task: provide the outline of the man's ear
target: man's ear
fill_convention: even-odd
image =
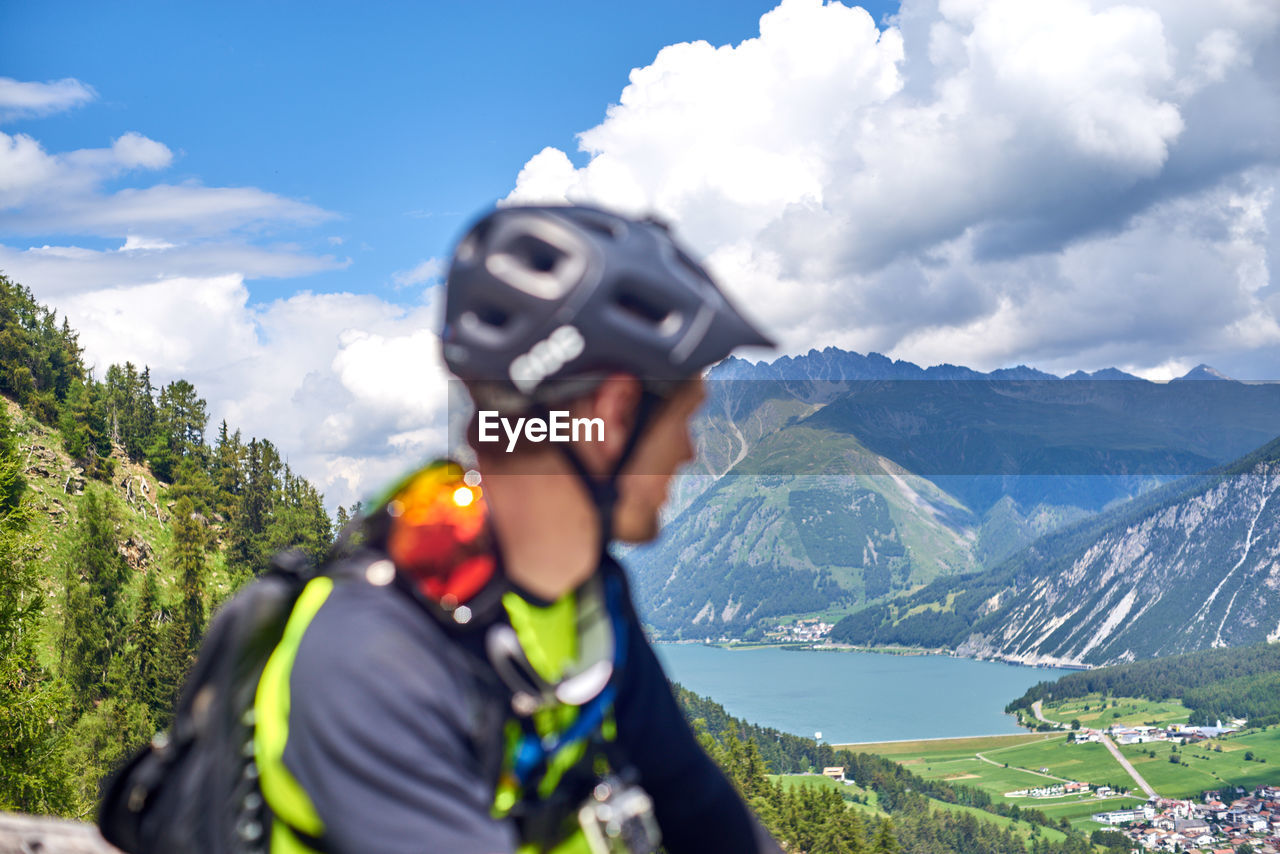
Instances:
[[[634,426],[636,413],[643,391],[640,381],[632,375],[616,373],[608,376],[587,399],[585,409],[590,410],[589,417],[600,418],[604,426],[602,442],[580,442],[576,448],[583,459],[595,462],[601,470],[610,469],[622,455]]]

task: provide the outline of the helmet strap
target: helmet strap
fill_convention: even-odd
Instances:
[[[602,479],[590,473],[570,444],[560,444],[559,447],[587,492],[598,512],[601,554],[606,553],[613,536],[613,516],[618,497],[617,483],[622,469],[630,459],[663,398],[646,388],[642,392],[636,408],[633,426],[621,453],[606,477]]]

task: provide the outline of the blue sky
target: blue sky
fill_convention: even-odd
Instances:
[[[163,380],[189,378],[209,401],[212,416],[272,440],[335,501],[348,502],[442,444],[446,391],[436,338],[442,261],[468,218],[498,201],[585,202],[664,216],[696,250],[735,298],[793,353],[831,345],[929,364],[948,362],[986,370],[1023,363],[1058,374],[1114,366],[1158,380],[1180,375],[1202,361],[1244,379],[1280,378],[1280,5],[1271,0],[1208,4],[1168,0],[915,0],[862,7],[817,1],[662,3],[6,3],[0,10],[0,269],[69,317],[96,368],[130,359]]]
[[[311,251],[351,260],[345,268],[282,281],[265,279],[250,283],[253,301],[273,299],[304,287],[319,291],[375,291],[397,302],[417,296],[396,288],[392,276],[432,256],[444,256],[469,217],[507,194],[526,159],[551,144],[579,159],[574,135],[598,123],[625,84],[631,68],[646,65],[664,45],[703,38],[719,46],[757,35],[759,17],[775,4],[756,0],[625,3],[575,2],[544,4],[505,1],[490,3],[241,2],[193,4],[167,2],[6,4],[0,35],[1,74],[22,80],[78,79],[96,90],[99,98],[75,111],[14,121],[6,131],[35,135],[52,151],[104,145],[129,130],[167,144],[176,154],[167,181],[197,180],[209,186],[252,186],[317,205],[336,216],[320,228],[278,235]],[[896,10],[897,3],[867,4],[878,19]],[[126,175],[118,186],[153,183],[152,175]]]

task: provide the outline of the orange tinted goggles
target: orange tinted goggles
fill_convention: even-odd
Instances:
[[[386,503],[386,510],[391,519],[387,545],[388,553],[399,569],[413,579],[421,592],[450,610],[474,596],[494,575],[495,563],[488,528],[488,514],[478,471],[465,471],[452,461],[438,461],[407,477],[395,488]]]

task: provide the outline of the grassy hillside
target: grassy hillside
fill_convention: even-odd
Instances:
[[[0,809],[85,817],[93,812],[99,780],[118,761],[168,723],[176,692],[193,658],[211,611],[241,584],[266,567],[272,552],[294,544],[318,560],[332,540],[332,526],[318,490],[290,470],[269,440],[245,440],[225,423],[208,442],[206,405],[192,385],[180,379],[155,388],[148,368],[112,364],[99,378],[82,363],[76,333],[17,284],[0,275]]]
[[[13,753],[0,752],[0,808],[83,817],[93,814],[98,779],[121,757],[167,725],[176,690],[194,654],[208,614],[252,574],[236,566],[233,548],[251,537],[235,519],[196,511],[188,490],[159,480],[145,462],[134,462],[120,446],[98,461],[98,473],[110,471],[110,477],[87,478],[84,464],[68,455],[63,435],[11,400],[1,399],[5,411],[1,427],[23,489],[16,513],[21,525],[8,536],[19,545],[6,571],[27,580],[0,592],[0,647],[7,648],[6,665],[19,668],[8,684],[17,689],[0,690],[0,736]],[[275,494],[270,519],[289,518],[284,496]],[[261,531],[266,549],[287,533]],[[38,727],[27,712],[36,707],[46,710]]]
[[[1078,722],[1082,728],[1103,729],[1113,726],[1131,726],[1138,725],[1163,726],[1188,723],[1191,712],[1179,699],[1156,700],[1130,697],[1105,697],[1098,693],[1091,693],[1083,696],[1051,701],[1042,705],[1043,718],[1067,724]],[[1033,724],[1033,716],[1027,713],[1024,720]]]

